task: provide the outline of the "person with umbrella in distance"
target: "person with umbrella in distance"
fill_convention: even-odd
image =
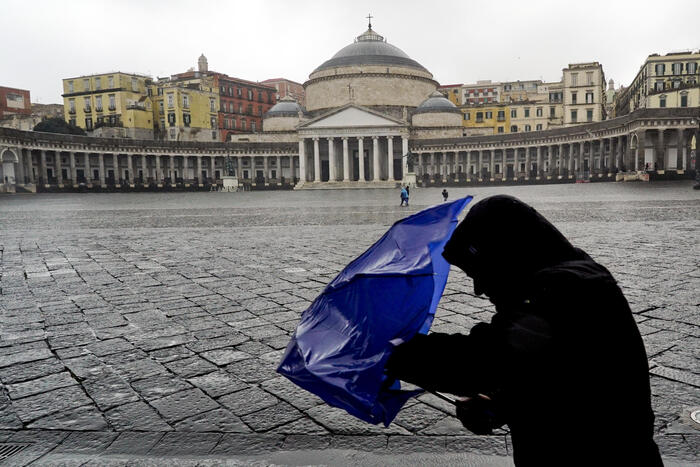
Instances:
[[[462,397],[457,404],[457,416],[467,428],[478,434],[486,434],[506,423],[512,436],[514,463],[519,466],[578,465],[663,465],[653,437],[654,415],[651,407],[647,357],[641,337],[627,301],[609,271],[568,241],[557,229],[532,207],[510,196],[499,195],[487,198],[474,205],[446,243],[442,254],[447,261],[461,269],[472,279],[475,295],[485,294],[495,306],[496,312],[490,323],[479,323],[467,334],[419,334],[394,349],[384,369],[389,377],[413,383],[429,391],[447,392]],[[512,240],[517,229],[517,242]]]

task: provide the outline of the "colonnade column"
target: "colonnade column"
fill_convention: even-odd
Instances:
[[[393,182],[394,178],[393,154],[393,136],[387,136],[387,158],[388,180]]]
[[[328,147],[329,169],[329,181],[336,181],[336,169],[335,146],[334,137],[328,137]]]
[[[215,169],[215,156],[211,155],[213,156],[210,156],[210,177],[212,180],[212,184],[216,184]],[[238,174],[239,178],[242,178],[242,174]]]
[[[559,160],[558,175],[559,177],[563,176],[564,166],[564,145],[559,143],[558,148],[558,162]]]
[[[380,172],[379,149],[379,141],[378,136],[373,136],[373,177],[372,177],[374,181],[380,181]]]
[[[99,180],[100,184],[101,187],[105,186],[105,175],[104,154],[102,153],[98,153]]]
[[[531,147],[527,147],[526,150],[526,159],[525,163],[526,165],[525,178],[528,180],[531,174]]]
[[[170,155],[169,158],[169,176],[171,184],[172,184],[176,183],[175,168],[175,160],[174,155]],[[144,168],[144,178],[146,177],[146,172]],[[145,168],[145,158],[144,160],[144,166]]]
[[[84,160],[85,174],[85,178],[87,182],[91,182],[92,180],[91,168],[90,161],[90,153],[84,153]]]
[[[507,177],[507,149],[503,147],[502,152],[502,168],[501,166],[502,181],[505,181]]]
[[[298,144],[299,161],[300,179],[301,182],[307,182],[306,167],[305,140],[301,137]]]
[[[70,153],[69,151],[69,162],[70,174],[71,182],[73,186],[77,185],[77,174],[75,160],[75,152],[71,151]]]
[[[154,155],[155,163],[155,180],[157,185],[160,185],[162,182],[161,159],[159,154]],[[129,172],[132,173],[132,168],[131,155],[127,155],[128,160],[129,164]],[[135,176],[131,175],[132,182]]]
[[[314,182],[321,182],[321,168],[320,159],[319,142],[319,138],[313,138],[314,152]]]
[[[677,129],[677,141],[676,162],[680,158],[681,162],[680,169],[684,171],[686,170],[686,164],[684,134],[683,129]],[[678,162],[675,163],[678,171]]]
[[[59,151],[54,151],[54,164],[56,172],[57,182],[57,183],[60,188],[63,184],[62,168],[61,161],[61,152]]]
[[[278,185],[280,184],[279,180],[280,181],[282,177],[281,157],[282,156],[276,156],[276,165],[277,171],[275,179],[278,180]]]
[[[483,167],[483,151],[479,149],[478,154],[478,159],[477,176],[477,180],[481,181],[482,177]]]
[[[519,154],[519,148],[515,147],[513,151],[514,158],[513,169],[513,180],[517,180],[518,176]]]
[[[407,157],[406,157],[409,151],[408,144],[408,137],[404,136],[402,136],[402,177],[405,178],[408,170],[407,161]]]
[[[578,167],[578,174],[582,176],[583,175],[584,163],[584,156],[585,142],[579,142]]]
[[[555,174],[554,165],[554,148],[556,147],[551,145],[547,147],[548,153],[548,175],[551,176]]]
[[[126,156],[127,161],[128,181],[130,185],[132,183],[134,179],[133,166],[132,158],[132,154],[127,153]],[[156,166],[159,167],[159,158],[160,157],[156,156]],[[156,176],[158,176],[158,171],[157,169]]]
[[[46,162],[46,151],[41,149],[40,154],[40,168],[41,172],[42,182],[44,185],[48,184],[48,174]]]
[[[435,153],[431,151],[430,156],[430,174],[431,182],[433,182],[435,177]]]
[[[27,174],[30,183],[34,184],[35,182],[34,172],[33,167],[33,154],[31,148],[25,151],[27,151],[27,159],[26,164],[27,170]]]
[[[364,148],[363,137],[358,137],[358,154],[359,176],[359,181],[365,181],[364,160]]]
[[[423,153],[422,152],[418,153],[418,163],[417,167],[420,170],[416,171],[420,176],[422,179],[425,173],[425,172],[423,164]]]
[[[343,181],[346,182],[350,181],[350,168],[349,159],[348,138],[346,137],[342,137],[343,164]]]
[[[489,174],[490,180],[494,180],[495,160],[495,152],[493,149],[489,151],[489,161],[490,159],[489,166]]]
[[[201,186],[203,185],[202,168],[202,156],[196,156],[197,160],[197,169],[196,178],[199,185]]]
[[[291,180],[291,184],[294,184],[295,178],[295,173],[294,156],[290,154],[289,159],[290,175],[289,179]],[[281,167],[280,170],[281,172]]]
[[[15,174],[15,184],[19,184],[23,185],[25,184],[24,171],[24,151],[21,147],[17,149],[17,170]]]
[[[268,185],[269,175],[270,175],[269,168],[269,156],[265,155],[263,155],[263,173],[264,171],[263,181],[264,185]]]
[[[536,149],[537,170],[536,179],[540,179],[540,178],[544,173],[542,163],[543,163],[542,150],[542,146],[538,145]]]
[[[654,159],[657,166],[652,168],[655,170],[659,169],[666,170],[666,162],[665,155],[666,151],[664,137],[664,129],[659,129],[658,132],[658,151],[655,151],[655,157]]]

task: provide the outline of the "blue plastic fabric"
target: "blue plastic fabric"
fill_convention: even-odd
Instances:
[[[301,387],[317,395],[330,405],[344,409],[349,413],[370,423],[384,423],[387,427],[408,399],[421,391],[401,391],[397,382],[385,381],[384,366],[394,346],[408,340],[418,333],[428,333],[449,274],[449,265],[440,254],[457,225],[457,217],[473,197],[468,197],[427,209],[397,222],[371,247],[347,266],[324,290],[303,314],[277,371]]]
[[[397,222],[378,241],[341,271],[303,314],[277,371],[301,387],[319,396],[326,402],[370,423],[389,425],[406,401],[421,391],[401,391],[398,382],[385,381],[384,366],[394,346],[410,339],[418,333],[427,334],[447,281],[450,267],[442,256],[444,246],[457,225],[457,216],[473,198],[469,197],[432,207]]]

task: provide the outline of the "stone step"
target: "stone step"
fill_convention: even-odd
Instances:
[[[300,181],[294,188],[296,190],[304,189],[305,190],[315,190],[352,189],[394,189],[401,186],[401,181],[367,181],[363,182],[357,181],[316,182],[304,182]]]

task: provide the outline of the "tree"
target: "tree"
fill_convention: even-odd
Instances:
[[[45,118],[34,127],[32,131],[67,134],[80,135],[85,136],[86,134],[84,130],[74,125],[67,123],[62,117],[53,117],[49,118]]]

